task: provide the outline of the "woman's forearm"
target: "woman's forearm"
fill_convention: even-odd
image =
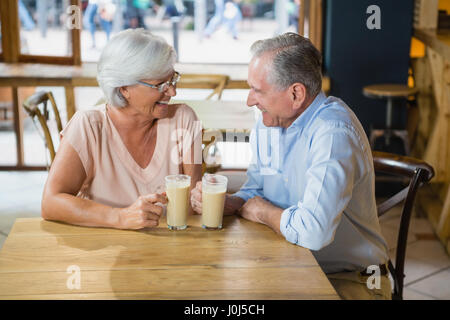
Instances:
[[[42,217],[47,220],[51,220],[60,221],[76,225],[94,227],[102,227],[119,228],[119,209],[97,203],[91,200],[81,198],[65,193],[59,193],[52,195],[48,195],[43,198],[42,205]]]

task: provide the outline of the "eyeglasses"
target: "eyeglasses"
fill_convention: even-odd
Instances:
[[[167,81],[157,85],[153,85],[142,81],[136,81],[140,84],[156,89],[161,93],[166,91],[168,90],[170,86],[175,87],[180,78],[181,77],[179,73],[175,71],[175,72],[171,80]]]

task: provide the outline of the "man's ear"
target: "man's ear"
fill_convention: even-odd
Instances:
[[[291,90],[293,105],[293,109],[300,109],[303,105],[306,100],[307,96],[306,87],[301,83],[295,83],[291,86]]]

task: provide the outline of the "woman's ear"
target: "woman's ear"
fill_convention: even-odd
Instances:
[[[307,97],[306,92],[306,87],[301,83],[294,83],[291,87],[291,91],[293,103],[293,109],[300,109],[303,105],[306,100]]]
[[[128,101],[130,97],[130,91],[129,93],[128,87],[124,86],[119,88],[119,91],[126,100]]]

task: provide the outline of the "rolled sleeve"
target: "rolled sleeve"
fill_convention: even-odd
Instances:
[[[245,201],[247,201],[251,198],[252,198],[250,194],[240,191],[237,192],[231,195],[234,196],[241,198]]]
[[[295,230],[291,225],[291,219],[296,210],[296,206],[291,206],[283,211],[281,216],[280,225],[280,230],[283,236],[284,236],[286,240],[294,244],[298,244],[298,234]]]

